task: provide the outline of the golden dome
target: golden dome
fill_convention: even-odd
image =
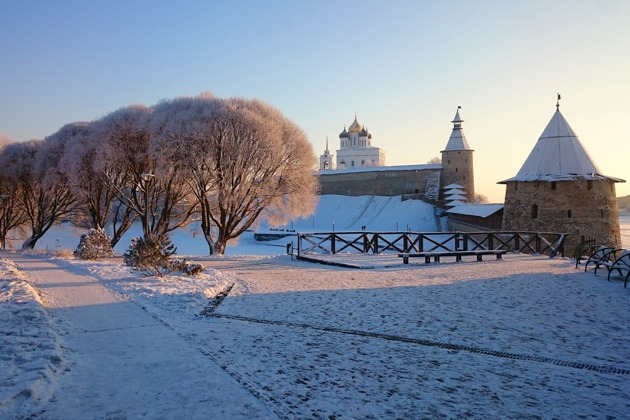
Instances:
[[[356,114],[355,117],[354,121],[350,127],[348,128],[348,132],[352,133],[355,132],[357,133],[361,131],[363,127],[357,120]]]

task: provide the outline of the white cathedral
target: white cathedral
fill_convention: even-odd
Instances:
[[[385,151],[377,147],[371,145],[372,136],[364,126],[359,123],[355,114],[354,121],[346,132],[346,128],[339,134],[340,146],[335,160],[335,156],[331,154],[328,148],[328,139],[326,142],[326,149],[320,157],[320,171],[339,169],[348,169],[366,167],[385,166]]]

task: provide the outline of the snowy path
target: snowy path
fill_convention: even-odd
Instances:
[[[273,418],[267,408],[225,372],[164,322],[154,317],[135,302],[111,292],[94,278],[71,273],[49,260],[39,257],[14,254],[4,256],[13,260],[21,269],[30,275],[30,282],[42,291],[50,305],[49,310],[61,335],[71,369],[59,377],[58,387],[42,416],[48,419],[97,418]]]

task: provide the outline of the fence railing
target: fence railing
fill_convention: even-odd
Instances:
[[[343,252],[350,253],[402,253],[441,252],[487,250],[505,250],[512,252],[543,254],[553,257],[559,255],[564,256],[564,240],[567,235],[562,233],[518,232],[488,231],[478,232],[434,232],[428,233],[406,232],[335,232],[297,233],[297,252],[298,256],[309,254],[335,254]]]

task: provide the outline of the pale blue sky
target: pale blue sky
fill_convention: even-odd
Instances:
[[[323,152],[327,135],[333,151],[338,148],[338,133],[352,122],[355,112],[373,135],[373,144],[386,150],[388,165],[425,163],[439,154],[448,141],[456,108],[460,105],[467,140],[475,152],[476,190],[496,202],[503,201],[504,187],[495,183],[515,175],[555,111],[556,92],[562,93],[561,111],[604,174],[630,180],[630,131],[624,126],[629,112],[630,76],[630,2],[626,1],[314,1],[0,1],[0,133],[20,141],[48,136],[69,122],[95,119],[120,107],[134,103],[154,104],[162,99],[210,91],[220,97],[239,96],[261,99],[277,107],[306,131],[318,155]],[[630,195],[630,183],[617,184],[618,195]]]

